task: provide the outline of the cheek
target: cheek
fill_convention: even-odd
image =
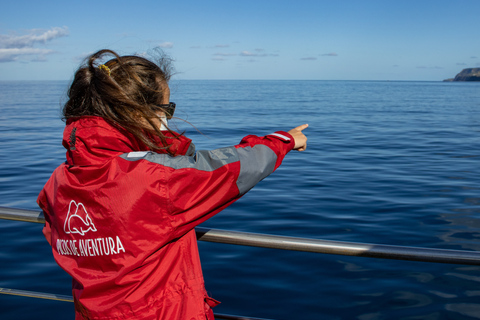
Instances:
[[[163,95],[162,104],[168,104],[170,101],[170,91],[167,85],[167,88],[164,90]]]

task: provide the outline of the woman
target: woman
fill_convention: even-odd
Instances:
[[[173,115],[175,104],[169,102],[170,94],[168,84],[171,69],[167,59],[163,59],[157,64],[143,58],[134,56],[119,56],[111,50],[101,50],[90,57],[87,64],[77,71],[68,93],[69,99],[63,109],[66,126],[63,139],[67,160],[55,170],[38,197],[38,203],[44,212],[46,221],[43,233],[50,244],[57,263],[73,277],[73,292],[77,319],[213,319],[212,307],[219,303],[206,295],[194,228],[238,199],[257,183],[275,170],[290,150],[306,150],[306,138],[302,132],[308,125],[302,125],[285,133],[281,131],[264,137],[248,136],[235,146],[208,151],[195,151],[191,140],[170,130],[165,119]],[[96,62],[106,55],[114,55],[113,59],[101,65]]]

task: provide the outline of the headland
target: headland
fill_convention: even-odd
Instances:
[[[480,68],[466,68],[456,75],[455,78],[448,79],[442,80],[447,82],[456,81],[480,81]]]

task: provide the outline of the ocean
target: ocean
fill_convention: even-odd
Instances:
[[[261,182],[241,199],[201,226],[211,228],[329,240],[476,251],[480,250],[480,83],[353,81],[198,81],[177,80],[171,82],[171,100],[177,103],[176,118],[170,125],[193,139],[197,149],[212,149],[236,144],[247,134],[263,135],[279,130],[285,131],[307,122],[308,149],[304,152],[290,152],[278,170]],[[480,319],[480,267],[390,260],[298,252],[199,242],[207,292],[222,303],[213,310],[220,313],[280,320],[354,319],[365,320],[390,319]],[[68,81],[0,82],[0,206],[37,210],[36,197],[54,169],[66,159],[61,143],[63,127],[60,114],[68,86]],[[0,220],[0,287],[59,294],[70,295],[71,278],[56,265],[38,224]],[[73,319],[73,303],[0,295],[0,319]]]

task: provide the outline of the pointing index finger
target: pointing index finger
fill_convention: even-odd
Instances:
[[[306,124],[304,124],[299,126],[295,128],[293,129],[295,130],[302,131],[308,127],[310,125]]]

